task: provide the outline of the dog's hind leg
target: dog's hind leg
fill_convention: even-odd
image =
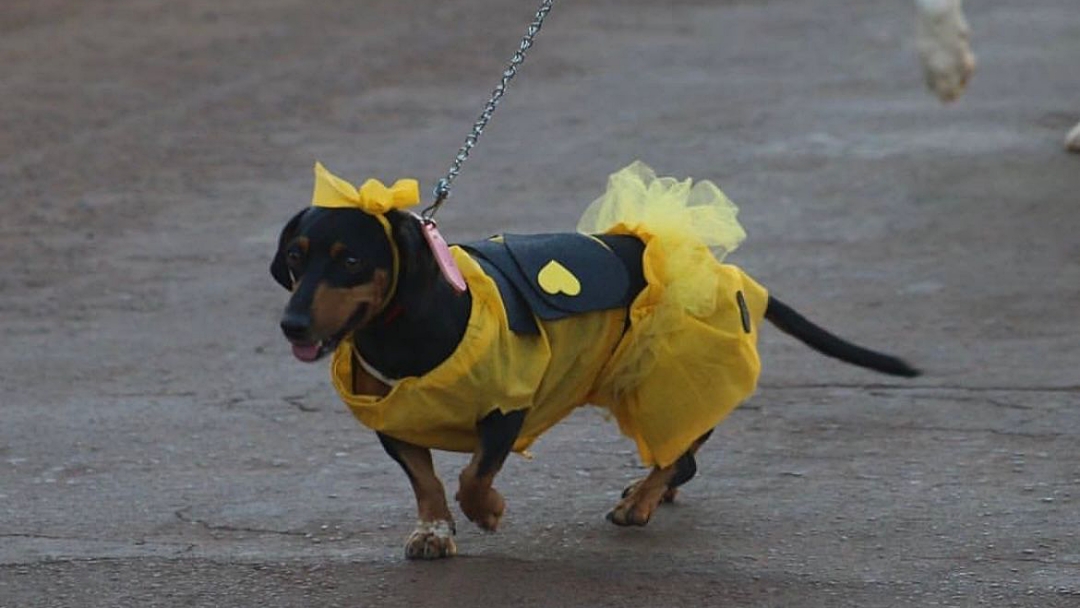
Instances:
[[[495,411],[482,419],[477,426],[480,441],[472,459],[459,476],[459,489],[456,498],[467,517],[481,528],[490,531],[496,530],[505,508],[503,497],[492,487],[493,481],[511,451],[520,431],[525,415],[525,411],[515,411],[505,414]]]
[[[688,450],[673,464],[667,467],[654,467],[648,476],[631,484],[623,491],[622,499],[611,512],[607,513],[607,519],[613,523],[624,526],[634,525],[643,526],[647,524],[658,504],[673,502],[680,486],[691,480],[697,472],[695,454],[701,446],[713,434],[711,430],[694,442]]]
[[[661,504],[673,503],[678,493],[678,487],[690,481],[697,474],[697,465],[695,457],[696,452],[712,434],[712,429],[695,442],[674,464],[674,473],[672,478],[668,483],[668,487],[661,497]],[[621,497],[626,499],[634,490],[645,478],[632,482],[623,491]]]
[[[418,510],[418,525],[405,542],[405,554],[408,559],[436,559],[455,555],[457,550],[453,539],[455,525],[447,503],[443,486],[435,472],[430,450],[401,441],[379,433],[378,437],[387,453],[402,466],[408,476],[416,497]]]

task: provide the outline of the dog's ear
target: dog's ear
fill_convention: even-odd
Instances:
[[[284,248],[295,236],[301,219],[304,213],[309,209],[305,208],[293,216],[287,223],[279,235],[278,246],[270,266],[270,272],[274,279],[286,289],[291,291],[293,289],[292,278],[287,265]]]
[[[417,270],[423,270],[432,258],[427,244],[424,238],[420,221],[414,214],[395,210],[391,210],[386,215],[391,225],[392,236],[400,254],[409,268]]]

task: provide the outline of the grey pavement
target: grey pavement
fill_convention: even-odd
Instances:
[[[62,0],[7,0],[0,23],[0,387],[0,607],[233,606],[1080,606],[1080,158],[1061,152],[1060,137],[1080,116],[1080,11],[1075,0],[979,1],[967,6],[980,65],[965,97],[947,108],[922,89],[908,2],[836,0],[559,2],[440,217],[444,235],[459,242],[499,232],[568,231],[613,171],[639,157],[664,173],[714,179],[738,205],[750,238],[730,259],[807,315],[852,340],[900,354],[927,370],[917,381],[898,381],[826,360],[770,328],[764,332],[761,389],[718,430],[700,456],[700,475],[644,529],[618,529],[602,518],[639,471],[632,445],[595,411],[584,409],[537,442],[532,461],[513,457],[497,482],[509,505],[501,531],[484,535],[459,516],[459,557],[437,563],[407,563],[401,543],[414,524],[413,499],[404,475],[335,397],[324,365],[295,362],[275,325],[285,295],[265,272],[282,222],[308,202],[315,159],[351,178],[418,176],[426,189],[444,172],[533,12],[533,0],[303,2],[299,0],[75,3]],[[442,478],[455,481],[464,455],[438,455]]]

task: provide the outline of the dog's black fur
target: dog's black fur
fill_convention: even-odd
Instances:
[[[374,217],[355,209],[310,208],[300,211],[283,229],[271,268],[271,275],[293,294],[283,314],[281,328],[290,341],[301,346],[320,345],[317,358],[331,352],[338,342],[351,334],[362,358],[386,379],[425,375],[454,352],[468,324],[471,307],[470,293],[457,293],[441,274],[422,235],[420,221],[411,214],[394,211],[386,214],[392,228],[391,235],[400,254],[397,288],[388,301],[384,301],[393,270],[391,247],[382,225]],[[854,345],[816,325],[771,295],[764,315],[772,324],[823,354],[882,373],[905,377],[914,377],[920,372],[900,359]],[[468,473],[462,473],[462,488],[480,478],[489,483],[511,450],[524,419],[524,411],[504,415],[497,412],[480,421],[477,427],[480,448]],[[427,450],[380,434],[380,439],[387,452],[404,468],[415,488],[423,517],[425,494],[430,494],[430,455]],[[664,501],[674,496],[674,488],[692,479],[697,469],[693,453],[708,437],[708,433],[676,462],[662,481],[666,488]],[[438,557],[449,554],[445,547],[429,556],[427,544],[407,547],[409,557]],[[343,305],[349,307],[333,325],[316,318],[316,310],[342,310]],[[650,516],[612,515],[608,516],[614,523],[644,525]],[[467,502],[458,495],[464,510]],[[501,514],[501,496],[496,517]]]
[[[312,335],[311,311],[315,292],[320,284],[346,289],[363,285],[371,281],[375,270],[392,273],[392,255],[383,227],[371,216],[356,209],[326,209],[313,207],[302,211],[291,219],[281,233],[278,249],[271,265],[271,274],[284,287],[294,292],[282,316],[282,330],[292,342],[330,341],[321,356],[326,354],[346,335],[353,332],[354,342],[364,359],[390,379],[424,375],[452,354],[465,331],[471,307],[471,295],[467,292],[460,295],[444,280],[424,240],[419,222],[410,214],[393,211],[387,214],[400,257],[397,291],[378,313],[364,323],[364,309],[350,316],[348,324],[331,335]],[[362,266],[351,273],[345,268],[348,258],[355,258]],[[297,238],[307,238],[308,247],[300,248]],[[343,245],[336,256],[330,254],[335,244]],[[290,253],[299,253],[301,258],[290,260]]]

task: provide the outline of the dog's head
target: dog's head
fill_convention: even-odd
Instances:
[[[270,270],[275,280],[293,293],[281,318],[281,329],[292,344],[294,355],[302,361],[312,362],[333,351],[341,340],[354,331],[367,325],[383,311],[394,296],[401,264],[399,249],[395,234],[413,220],[409,214],[393,211],[381,216],[372,215],[358,209],[310,207],[295,215],[282,230]]]

